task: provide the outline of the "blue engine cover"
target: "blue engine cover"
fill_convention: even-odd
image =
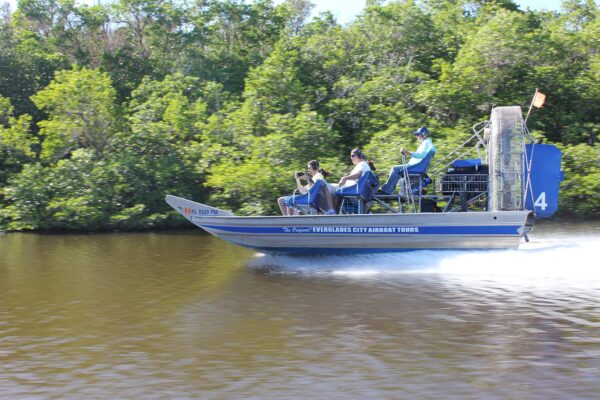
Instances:
[[[526,144],[527,161],[531,162],[530,181],[530,186],[526,188],[526,197],[525,208],[534,211],[536,218],[547,218],[553,215],[558,208],[559,190],[560,183],[564,176],[561,170],[561,151],[553,145],[545,144]]]

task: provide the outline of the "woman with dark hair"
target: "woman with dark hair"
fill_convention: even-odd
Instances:
[[[302,194],[307,192],[317,180],[323,180],[325,184],[325,188],[324,192],[326,214],[335,214],[333,201],[333,197],[327,188],[326,178],[329,174],[328,172],[320,168],[319,162],[316,160],[310,160],[307,165],[307,169],[308,175],[302,172],[295,172],[295,178],[298,190]],[[296,215],[296,211],[292,208],[286,206],[285,201],[286,197],[278,197],[278,204],[283,215]],[[302,185],[301,179],[308,179],[308,185]]]
[[[351,172],[347,175],[342,176],[340,180],[337,185],[338,188],[351,186],[355,184],[362,174],[368,171],[373,171],[377,170],[371,160],[367,160],[366,155],[358,148],[356,148],[351,151],[351,160],[354,166]]]

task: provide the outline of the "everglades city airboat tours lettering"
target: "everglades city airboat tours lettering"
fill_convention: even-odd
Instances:
[[[309,227],[311,233],[358,233],[360,234],[369,233],[419,233],[419,227],[375,227],[351,227],[329,226],[315,226],[313,227]]]

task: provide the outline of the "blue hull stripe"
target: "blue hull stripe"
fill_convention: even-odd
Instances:
[[[367,227],[351,226],[295,226],[273,227],[242,227],[210,225],[200,225],[205,228],[235,233],[262,234],[292,234],[329,235],[333,234],[354,235],[374,234],[381,235],[413,235],[417,234],[432,235],[519,235],[520,225],[464,226],[374,226]]]
[[[483,251],[496,250],[498,249],[476,247],[470,248],[462,248],[458,249],[453,247],[429,249],[421,247],[413,248],[385,247],[375,248],[365,247],[367,248],[347,247],[342,248],[338,247],[270,247],[248,246],[244,247],[266,254],[279,254],[288,255],[290,254],[316,256],[314,255],[335,255],[358,254],[398,253],[403,253],[411,251]]]
[[[276,247],[249,247],[256,251],[268,254],[290,254],[316,256],[325,255],[367,254],[386,253],[408,252],[417,251],[457,251],[457,249],[455,248],[437,248],[433,249],[419,248],[307,248],[285,247],[280,248]],[[473,249],[466,249],[460,248],[458,251],[475,250],[486,250],[477,248]]]

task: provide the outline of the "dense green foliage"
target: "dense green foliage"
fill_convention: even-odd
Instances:
[[[0,229],[135,229],[171,226],[182,223],[162,200],[168,192],[248,214],[275,212],[275,197],[291,191],[293,172],[315,157],[337,177],[349,168],[348,150],[361,146],[383,171],[400,161],[399,146],[414,146],[411,130],[425,124],[432,130],[441,157],[470,135],[472,124],[487,119],[493,105],[520,105],[526,110],[536,87],[548,94],[547,107],[532,113],[528,125],[536,139],[560,145],[564,155],[561,213],[581,217],[599,216],[600,204],[600,59],[600,10],[594,0],[566,0],[560,12],[521,11],[511,0],[470,0],[371,1],[357,20],[343,27],[328,13],[309,19],[311,6],[308,0],[288,0],[277,6],[272,1],[200,0],[188,3],[171,0],[120,0],[108,5],[78,6],[71,0],[20,0],[16,12],[4,14],[0,23]]]

